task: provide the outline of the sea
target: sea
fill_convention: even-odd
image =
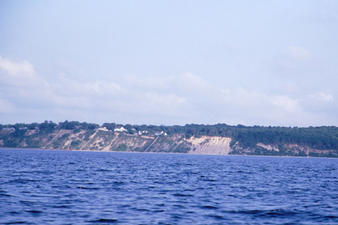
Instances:
[[[124,153],[108,152],[33,150],[19,149],[15,150],[1,149],[0,154],[0,224],[149,224],[338,224],[338,158],[272,157],[256,156],[222,156],[179,154]]]

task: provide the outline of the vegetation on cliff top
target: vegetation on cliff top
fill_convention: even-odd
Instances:
[[[42,134],[47,134],[61,129],[70,130],[76,133],[82,130],[90,131],[101,127],[109,130],[113,132],[117,129],[123,127],[126,133],[132,134],[136,134],[141,132],[145,132],[149,135],[157,135],[161,132],[169,135],[178,134],[184,134],[186,138],[193,136],[197,137],[204,136],[214,136],[231,137],[232,141],[231,146],[238,142],[243,147],[253,147],[258,143],[279,145],[280,144],[291,143],[308,146],[317,149],[333,149],[338,150],[338,127],[332,126],[310,127],[305,128],[293,127],[283,127],[245,126],[241,125],[233,126],[225,124],[206,125],[190,124],[182,126],[175,125],[173,126],[137,125],[109,123],[105,123],[101,125],[91,123],[72,121],[67,121],[56,123],[50,121],[46,121],[42,123],[33,123],[29,124],[19,123],[12,125],[0,125],[0,137],[6,146],[15,146],[15,143],[9,143],[24,136],[26,130],[35,130]]]

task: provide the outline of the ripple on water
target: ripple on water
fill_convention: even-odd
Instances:
[[[338,160],[321,158],[249,157],[229,157],[161,154],[143,154],[51,151],[20,151],[0,150],[0,224],[146,224],[292,224],[338,224],[338,194],[337,183]]]
[[[119,221],[116,219],[111,219],[103,218],[99,218],[101,219],[91,220],[90,220],[86,222],[97,223],[116,223]]]

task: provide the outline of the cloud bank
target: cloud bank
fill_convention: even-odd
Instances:
[[[113,76],[111,80],[77,80],[62,72],[52,78],[39,73],[31,63],[26,60],[18,61],[0,57],[0,107],[1,123],[28,122],[48,120],[59,121],[68,119],[101,123],[106,122],[112,122],[142,124],[156,124],[219,123],[256,125],[273,125],[296,126],[321,125],[338,125],[338,120],[336,115],[337,103],[335,95],[324,90],[316,90],[312,93],[290,94],[259,90],[254,87],[250,88],[213,83],[204,79],[202,75],[193,74],[189,72],[171,75],[146,76],[130,75]],[[304,49],[294,48],[289,48],[291,55],[297,60],[305,60],[311,56]]]

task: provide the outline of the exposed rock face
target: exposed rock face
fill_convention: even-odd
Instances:
[[[256,146],[259,147],[260,147],[269,151],[274,151],[278,152],[280,151],[278,147],[274,145],[269,144],[257,143]]]
[[[0,147],[32,148],[49,149],[76,150],[118,151],[141,152],[174,152],[196,154],[202,154],[225,155],[231,154],[248,155],[279,155],[302,156],[319,156],[338,157],[338,151],[334,149],[316,149],[304,144],[288,143],[286,142],[277,144],[273,143],[264,143],[260,142],[246,145],[229,137],[219,136],[209,136],[205,135],[199,136],[192,136],[187,138],[185,134],[180,132],[167,134],[166,132],[160,131],[152,132],[144,130],[132,132],[128,132],[123,127],[114,129],[108,129],[105,127],[98,127],[91,129],[63,129],[59,128],[48,131],[41,130],[36,128],[25,128],[21,129],[9,128],[0,129]]]
[[[92,130],[73,130],[59,129],[47,134],[41,133],[37,130],[26,130],[24,136],[19,140],[12,140],[17,144],[13,147],[21,147],[26,148],[32,147],[46,149],[80,150],[118,151],[158,152],[175,152],[199,154],[210,154],[225,155],[229,154],[231,150],[230,146],[231,138],[226,137],[210,136],[195,137],[185,138],[185,135],[180,133],[169,135],[163,132],[159,132],[153,135],[140,133],[129,134],[123,130],[115,132],[102,127]],[[0,145],[4,146],[3,142],[0,138]]]
[[[190,143],[186,141],[183,134],[175,134],[170,136],[165,133],[160,133],[156,135],[147,135],[146,132],[140,133],[130,134],[124,131],[118,131],[120,132],[113,131],[103,128],[98,128],[93,130],[73,130],[59,129],[49,133],[41,133],[37,130],[27,130],[21,138],[15,138],[11,137],[10,144],[6,146],[2,138],[9,134],[10,134],[7,130],[0,135],[0,147],[14,147],[31,148],[52,149],[75,150],[88,150],[111,151],[128,151],[151,152],[189,152],[193,146]]]
[[[203,137],[195,138],[197,137],[192,137],[188,139],[185,140],[193,145],[189,153],[198,154],[208,154],[221,155],[225,155],[229,154],[231,150],[230,146],[231,140],[232,139],[227,137],[209,136],[201,136]]]

